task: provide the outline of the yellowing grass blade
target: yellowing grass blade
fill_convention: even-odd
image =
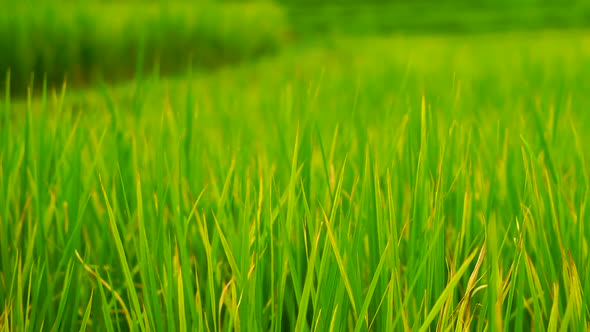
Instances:
[[[467,271],[470,263],[475,257],[477,252],[475,250],[465,261],[452,278],[447,285],[433,306],[419,330],[421,332],[428,331],[431,322],[435,319],[437,315],[449,296],[451,296],[462,277]]]

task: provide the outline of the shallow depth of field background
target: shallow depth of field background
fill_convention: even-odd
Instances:
[[[590,95],[590,4],[576,0],[460,1],[354,0],[116,1],[1,1],[0,21],[0,331],[513,331],[580,331],[590,329],[590,265],[588,220],[590,173]]]

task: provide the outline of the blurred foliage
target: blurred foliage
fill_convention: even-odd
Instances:
[[[0,73],[4,78],[10,70],[12,91],[17,93],[25,91],[34,72],[34,85],[39,86],[45,74],[50,84],[61,84],[66,77],[68,84],[86,84],[99,78],[110,80],[132,77],[139,71],[156,69],[167,73],[186,68],[190,64],[196,68],[209,68],[245,60],[275,52],[282,44],[288,29],[285,16],[280,8],[269,3],[226,4],[222,5],[207,3],[196,5],[187,3],[159,4],[155,2],[140,4],[131,2],[125,3],[54,4],[46,2],[42,4],[24,3],[5,3],[5,9],[0,17]]]
[[[294,6],[289,9],[290,19],[298,34],[321,34],[332,33],[375,34],[399,32],[408,33],[471,33],[539,29],[559,29],[582,28],[590,26],[590,5],[579,3],[573,3],[561,5],[526,5],[492,6],[483,7],[461,2],[445,2],[435,5],[424,0],[416,3],[394,4],[374,4],[326,5],[316,6],[311,10],[305,6]]]
[[[436,12],[437,7],[442,5],[445,6],[480,8],[489,8],[504,9],[528,6],[566,5],[582,4],[586,2],[582,0],[361,0],[298,0],[278,0],[278,2],[291,5],[357,5],[361,4],[396,5],[428,5],[433,12]]]
[[[590,4],[580,0],[473,0],[412,0],[313,0],[211,0],[189,1],[135,0],[117,1],[113,0],[71,1],[52,2],[41,0],[0,0],[4,9],[0,15],[0,86],[2,90],[7,72],[11,72],[11,89],[16,93],[24,93],[34,72],[34,84],[39,87],[45,74],[50,85],[61,84],[66,77],[68,84],[85,85],[103,79],[110,81],[134,77],[140,71],[157,70],[162,73],[178,72],[192,65],[194,69],[208,69],[251,59],[277,51],[290,37],[307,41],[319,36],[325,41],[336,34],[389,34],[398,32],[409,33],[465,33],[509,30],[588,27],[590,20]]]

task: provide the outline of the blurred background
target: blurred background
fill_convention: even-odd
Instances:
[[[0,16],[0,74],[2,78],[1,88],[12,95],[26,95],[32,86],[32,93],[40,91],[45,81],[49,88],[62,86],[65,81],[68,87],[87,86],[98,81],[110,83],[134,78],[139,79],[148,74],[167,75],[189,70],[196,71],[208,70],[256,59],[312,42],[326,43],[341,36],[365,36],[391,34],[469,34],[486,32],[540,29],[580,29],[590,25],[590,2],[578,0],[371,0],[364,1],[344,0],[317,0],[149,1],[41,1],[3,0]]]

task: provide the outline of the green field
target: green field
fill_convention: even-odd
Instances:
[[[251,54],[247,36],[265,36],[281,45],[280,52],[207,72],[196,66],[173,76],[133,67],[131,80],[52,85],[36,76],[33,92],[14,94],[10,69],[6,71],[0,107],[0,331],[501,331],[582,331],[590,328],[590,267],[588,218],[590,175],[590,120],[588,91],[590,72],[590,34],[586,31],[543,30],[462,35],[400,34],[299,39],[291,44],[270,32],[235,30],[245,34],[223,40],[244,40],[244,54]]]

